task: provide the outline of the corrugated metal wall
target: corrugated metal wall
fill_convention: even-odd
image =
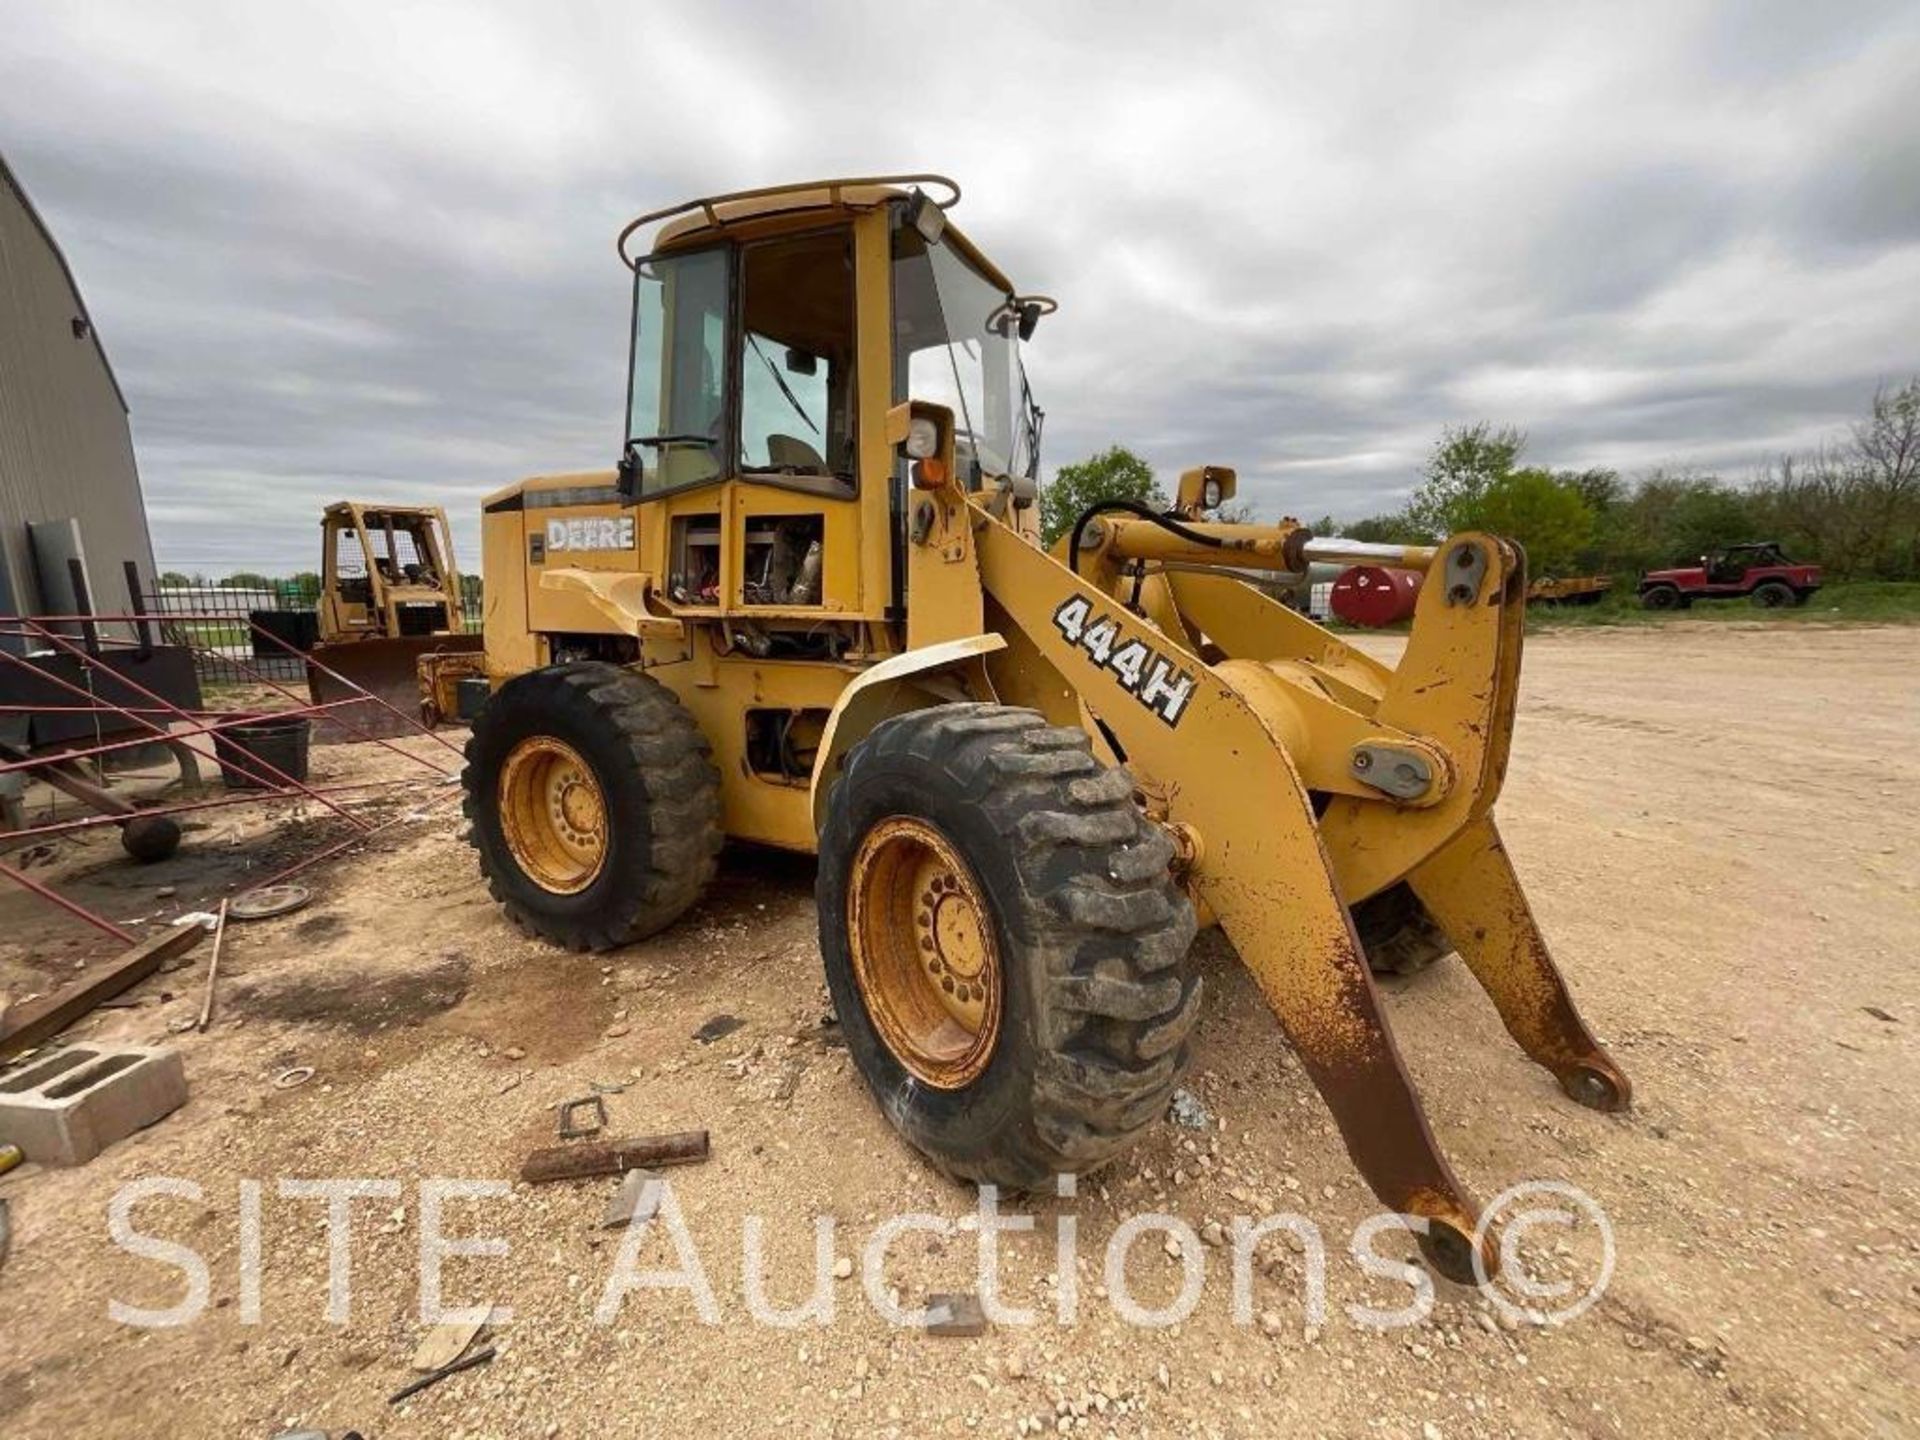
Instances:
[[[26,530],[29,523],[73,516],[80,523],[97,609],[117,612],[126,606],[121,562],[131,558],[151,577],[154,565],[125,406],[96,336],[76,337],[73,321],[87,315],[59,254],[5,163],[0,159],[0,551],[0,571],[11,578],[14,603],[25,613],[42,607]]]

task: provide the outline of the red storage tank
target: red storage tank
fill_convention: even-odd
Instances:
[[[1329,602],[1334,615],[1348,623],[1368,627],[1383,627],[1412,617],[1422,578],[1421,572],[1375,565],[1355,565],[1346,570],[1334,581]]]

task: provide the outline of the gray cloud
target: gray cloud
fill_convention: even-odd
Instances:
[[[1203,460],[1236,463],[1262,512],[1359,515],[1397,503],[1442,424],[1485,418],[1524,426],[1549,464],[1698,465],[1738,476],[1779,449],[1809,445],[1851,418],[1877,383],[1920,370],[1920,14],[1909,4],[1624,3],[1605,7],[1429,6],[1406,0],[1277,7],[776,5],[47,6],[0,0],[0,143],[68,249],[130,398],[159,554],[171,566],[291,568],[311,563],[318,507],[328,499],[433,496],[456,512],[471,556],[478,496],[525,473],[610,464],[619,426],[628,297],[611,240],[632,213],[706,191],[828,173],[944,168],[969,188],[957,218],[1019,281],[1063,298],[1030,357],[1054,463],[1121,441],[1169,472]]]

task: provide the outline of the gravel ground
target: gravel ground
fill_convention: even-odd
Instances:
[[[518,937],[497,915],[444,808],[318,873],[312,908],[231,932],[215,1024],[205,1036],[168,1030],[197,1007],[207,950],[81,1027],[86,1039],[170,1043],[183,1050],[193,1098],[181,1112],[76,1171],[24,1167],[0,1180],[15,1232],[0,1280],[0,1430],[11,1436],[267,1436],[296,1424],[382,1437],[755,1433],[1434,1436],[1885,1435],[1914,1433],[1920,1306],[1917,1098],[1920,631],[1680,624],[1656,630],[1561,632],[1532,641],[1502,828],[1584,1011],[1636,1082],[1636,1109],[1618,1118],[1577,1109],[1520,1056],[1457,961],[1389,989],[1388,1008],[1444,1149],[1483,1197],[1522,1179],[1576,1183],[1610,1218],[1617,1264],[1599,1303],[1569,1323],[1537,1327],[1444,1283],[1420,1324],[1379,1332],[1355,1322],[1349,1305],[1405,1306],[1413,1288],[1355,1263],[1346,1240],[1374,1209],[1251,982],[1217,935],[1198,942],[1209,989],[1190,1083],[1208,1129],[1168,1125],[1073,1196],[1006,1205],[1037,1228],[1001,1238],[1001,1297],[1040,1316],[956,1339],[887,1324],[868,1297],[858,1265],[879,1223],[914,1210],[952,1222],[893,1243],[877,1287],[912,1308],[932,1292],[974,1288],[974,1198],[898,1143],[826,1025],[807,860],[733,852],[710,899],[666,936],[607,958],[561,955]],[[670,1172],[673,1207],[711,1286],[717,1325],[685,1290],[638,1289],[596,1324],[610,1275],[678,1263],[668,1214],[627,1236],[597,1225],[615,1182],[510,1184],[527,1149],[553,1141],[554,1105],[601,1086],[616,1134],[707,1127],[712,1160]],[[66,846],[35,870],[125,918],[202,905],[327,829],[269,835],[258,818],[226,810],[172,862],[134,871],[107,838]],[[503,1239],[510,1252],[445,1261],[445,1302],[510,1306],[492,1362],[391,1407],[420,1337],[422,1235]],[[114,1246],[106,1210],[121,1186],[158,1175],[201,1187],[139,1202],[136,1227],[205,1256],[209,1299],[193,1323],[161,1330],[114,1322],[108,1305],[175,1306],[187,1288],[177,1267]],[[0,989],[20,998],[70,974],[94,943],[10,894],[0,899]],[[1308,1216],[1328,1238],[1327,1315],[1309,1324],[1306,1257],[1277,1235],[1258,1247],[1249,1323],[1235,1323],[1230,1252],[1216,1226],[1287,1210]],[[1123,1220],[1162,1210],[1204,1234],[1197,1246],[1148,1230],[1126,1255],[1126,1286],[1139,1305],[1166,1305],[1196,1257],[1206,1278],[1197,1310],[1162,1329],[1123,1323],[1102,1261]],[[768,1299],[798,1306],[814,1282],[816,1217],[830,1218],[831,1322],[777,1330],[750,1320],[741,1246],[750,1216],[763,1219]],[[283,1178],[363,1177],[392,1191],[353,1201],[349,1308],[330,1322],[326,1204],[276,1193]],[[1599,1227],[1538,1231],[1527,1264],[1581,1289],[1597,1270]],[[259,1319],[240,1283],[242,1185],[264,1185]],[[497,1193],[423,1206],[423,1181],[494,1181]],[[376,770],[393,759],[323,750],[323,767]],[[743,1023],[709,1044],[692,1033],[718,1014]],[[311,1065],[314,1079],[282,1091],[272,1076]],[[1078,1291],[1077,1322],[1057,1322],[1061,1290]],[[1077,1229],[1077,1258],[1059,1253],[1064,1219]]]

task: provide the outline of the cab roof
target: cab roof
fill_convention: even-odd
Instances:
[[[621,229],[616,250],[630,270],[648,253],[689,248],[704,240],[724,237],[731,229],[755,222],[791,216],[796,226],[816,221],[823,216],[850,215],[908,199],[923,186],[940,187],[947,195],[932,197],[944,212],[953,210],[962,194],[957,182],[937,174],[908,174],[804,181],[702,197],[643,214]],[[1013,283],[950,221],[945,233],[993,284],[1012,294]],[[628,242],[654,224],[661,224],[649,250],[631,250]]]

